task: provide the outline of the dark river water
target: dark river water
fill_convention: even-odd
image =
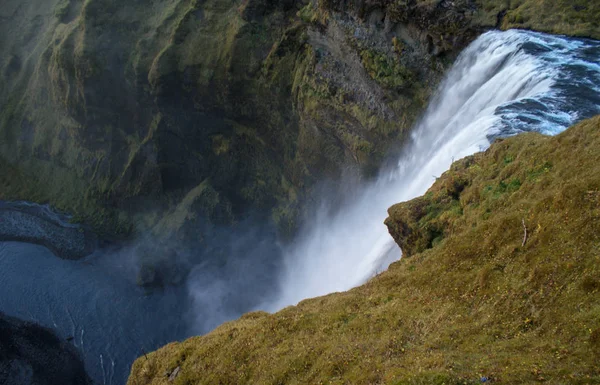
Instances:
[[[53,329],[63,338],[72,338],[72,343],[82,352],[88,373],[98,384],[125,384],[133,360],[140,356],[170,342],[187,337],[190,332],[187,295],[185,287],[167,289],[148,294],[135,284],[128,266],[119,265],[119,261],[109,255],[94,255],[79,261],[61,260],[41,246],[12,242],[0,243],[0,310],[11,316],[33,321]]]

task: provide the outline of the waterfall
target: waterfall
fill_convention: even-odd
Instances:
[[[361,284],[399,258],[401,253],[389,235],[383,223],[389,206],[424,194],[437,178],[456,160],[487,148],[494,137],[514,135],[524,131],[535,131],[547,134],[559,133],[577,121],[600,113],[600,44],[593,41],[512,30],[505,32],[493,31],[484,34],[471,44],[459,57],[438,90],[420,121],[413,129],[410,140],[404,149],[395,169],[383,173],[379,180],[362,188],[353,201],[344,203],[344,209],[332,216],[325,215],[325,210],[316,213],[313,221],[303,230],[299,239],[285,251],[285,268],[280,280],[280,292],[277,300],[263,305],[263,309],[274,311],[303,299],[349,289]]]
[[[486,148],[495,137],[514,135],[524,131],[535,131],[551,135],[558,133],[577,121],[600,113],[600,42],[521,31],[487,32],[470,45],[460,56],[442,84],[419,123],[415,126],[395,168],[382,171],[379,179],[360,188],[335,216],[325,209],[316,212],[295,243],[284,250],[284,263],[274,300],[265,302],[257,308],[273,311],[307,298],[352,288],[364,282],[402,256],[383,224],[389,206],[421,195],[456,159]],[[136,261],[130,248],[110,249],[78,261],[58,259],[42,247],[11,242],[0,242],[0,309],[9,315],[34,321],[48,327],[56,328],[61,339],[68,338],[82,351],[88,373],[99,383],[124,383],[135,358],[166,343],[190,337],[188,318],[193,324],[193,333],[204,333],[226,320],[236,318],[271,292],[271,275],[279,269],[279,246],[273,234],[250,221],[213,238],[214,251],[228,255],[222,264],[203,264],[195,266],[185,287],[171,287],[149,294],[135,287],[130,275]],[[0,203],[0,209],[17,209],[21,213],[38,215],[67,229],[76,230],[69,217],[52,211],[49,207],[24,202]]]

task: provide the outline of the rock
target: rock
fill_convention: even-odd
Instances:
[[[178,375],[180,371],[180,367],[179,366],[175,368],[171,374],[170,374],[168,379],[170,383],[171,382],[174,381]]]
[[[137,285],[144,287],[161,287],[163,284],[162,280],[158,274],[157,274],[155,266],[146,264],[141,266],[137,276]]]
[[[149,289],[157,289],[169,285],[178,285],[182,283],[187,276],[190,267],[188,261],[177,253],[173,248],[160,244],[153,244],[151,245],[142,245],[135,249],[140,267],[137,274],[137,285]]]
[[[428,191],[424,196],[418,197],[410,201],[396,204],[388,209],[388,217],[385,222],[389,232],[401,249],[404,257],[409,257],[432,247],[443,238],[453,217],[439,214],[460,206],[460,194],[469,183],[467,169],[473,162],[474,156],[468,156],[454,163],[450,170],[444,173]]]
[[[83,362],[72,345],[60,339],[50,330],[29,322],[22,321],[11,317],[6,316],[0,313],[0,385],[87,385],[92,383],[85,371]]]

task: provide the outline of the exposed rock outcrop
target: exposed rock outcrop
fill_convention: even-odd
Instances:
[[[6,316],[0,313],[0,383],[4,385],[91,385],[92,383],[85,371],[84,365],[75,348],[67,342],[61,340],[50,330],[29,322],[25,322],[11,317]]]
[[[425,195],[404,203],[392,206],[388,211],[390,215],[385,221],[390,233],[401,249],[405,258],[424,251],[443,239],[444,234],[450,231],[451,218],[450,213],[461,211],[460,193],[469,185],[468,170],[474,162],[474,156],[469,156],[453,164],[450,172],[445,173]]]

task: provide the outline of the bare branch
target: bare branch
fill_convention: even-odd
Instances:
[[[522,247],[526,244],[527,238],[527,230],[524,219],[523,217],[522,222],[522,223],[524,231],[524,236],[523,238]]]

